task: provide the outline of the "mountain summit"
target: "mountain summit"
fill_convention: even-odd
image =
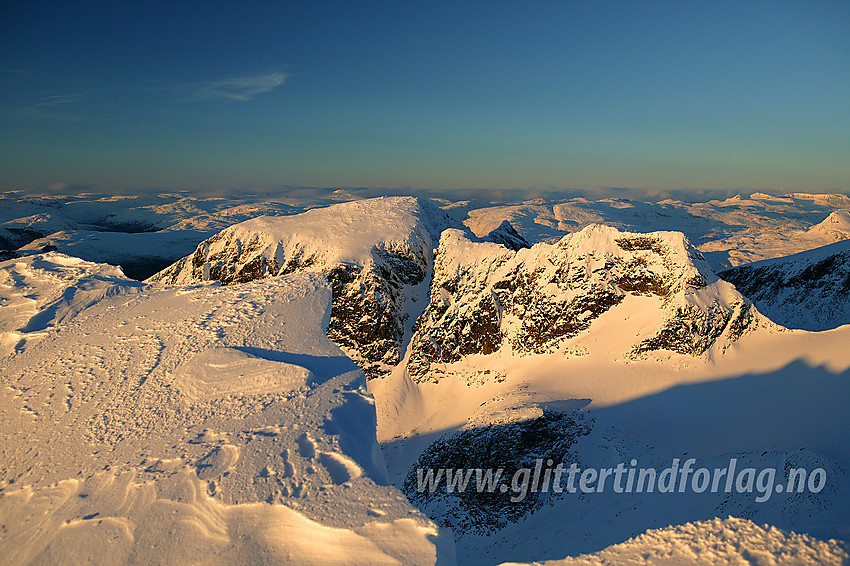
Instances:
[[[700,355],[716,344],[729,344],[756,325],[756,316],[751,304],[729,284],[719,279],[680,232],[632,233],[601,225],[592,225],[553,244],[542,243],[515,251],[494,243],[473,241],[461,230],[445,230],[437,252],[428,308],[416,324],[408,370],[416,381],[438,379],[440,368],[471,354],[490,354],[503,349],[517,355],[553,353],[561,348],[566,340],[578,336],[609,310],[621,313],[625,322],[638,311],[651,315],[640,323],[622,325],[635,333],[610,337],[625,357],[639,357],[656,350],[667,350],[689,355]]]
[[[400,362],[406,322],[411,316],[409,312],[427,287],[419,287],[430,273],[433,262],[433,250],[443,229],[461,225],[427,200],[414,197],[387,197],[341,203],[286,217],[259,217],[233,226],[202,242],[194,253],[153,276],[150,280],[171,284],[216,280],[226,285],[299,272],[320,272],[325,274],[333,289],[333,300],[328,335],[372,378]]]

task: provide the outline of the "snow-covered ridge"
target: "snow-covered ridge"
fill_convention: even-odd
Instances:
[[[0,329],[8,339],[0,379],[0,421],[10,433],[0,455],[0,562],[81,562],[109,557],[119,562],[260,562],[281,556],[297,563],[432,563],[445,558],[450,544],[434,523],[455,525],[459,557],[464,564],[555,559],[587,553],[581,560],[620,563],[617,553],[596,552],[650,529],[730,515],[781,527],[762,529],[770,544],[749,545],[761,536],[729,518],[720,540],[707,528],[675,527],[642,542],[637,560],[654,561],[654,544],[700,555],[699,542],[707,538],[736,559],[764,552],[766,563],[828,562],[837,546],[808,537],[798,549],[788,531],[847,540],[847,395],[849,325],[825,332],[779,331],[739,296],[730,285],[716,279],[679,232],[646,233],[652,226],[683,231],[694,244],[741,233],[739,259],[819,245],[842,233],[844,215],[796,198],[754,195],[700,206],[673,202],[651,205],[623,199],[559,202],[536,200],[501,210],[486,203],[444,206],[463,218],[465,206],[478,216],[474,238],[424,200],[401,215],[412,199],[366,201],[258,223],[220,249],[221,266],[232,252],[270,270],[264,279],[223,286],[191,276],[184,285],[167,287],[126,280],[118,269],[56,254],[28,255],[0,265]],[[498,446],[506,464],[527,466],[547,454],[601,468],[632,459],[660,468],[686,453],[713,470],[735,456],[743,466],[825,468],[829,481],[825,491],[755,503],[752,496],[634,498],[620,496],[529,500],[525,510],[486,499],[482,508],[449,498],[425,502],[419,514],[390,487],[374,439],[374,409],[357,367],[324,336],[329,323],[331,337],[373,375],[384,375],[396,343],[403,360],[386,378],[369,381],[384,428],[385,456],[398,487],[418,455],[436,455],[440,436],[449,467],[501,465],[478,434],[495,428],[518,442]],[[210,227],[277,209],[250,205],[216,219],[188,201],[175,203],[186,223]],[[130,254],[150,254],[161,232],[99,234]],[[839,284],[841,269],[830,264],[797,290],[800,304]],[[140,204],[115,198],[102,226],[130,229]],[[315,264],[290,260],[291,274],[249,245],[264,246],[266,232],[276,231],[268,248],[314,258]],[[813,254],[776,272],[785,283],[831,256],[840,246]],[[546,410],[581,412],[551,421],[557,435],[523,438],[525,431],[544,424]],[[416,354],[435,344],[444,351],[427,369],[431,382],[416,375]],[[82,254],[91,232],[66,230],[48,240],[73,242]],[[413,345],[411,327],[425,307],[446,308],[444,321],[421,319]],[[476,517],[496,529],[475,535]],[[286,222],[303,229],[293,245]],[[836,309],[843,305],[837,295],[823,295]],[[421,244],[425,259],[405,251]],[[567,422],[583,414],[585,427]],[[18,251],[33,254],[41,241]],[[530,248],[537,234],[548,241]]]
[[[289,214],[304,209],[279,202],[247,202],[237,197],[225,198],[200,198],[184,194],[112,195],[80,194],[63,196],[53,195],[16,196],[13,192],[0,195],[0,250],[16,250],[23,256],[53,249],[90,261],[121,265],[126,275],[139,279],[147,277],[194,250],[200,241],[235,223],[264,214],[270,215]]]
[[[192,282],[199,279],[218,280],[225,284],[248,281],[300,270],[307,266],[323,267],[344,264],[362,267],[377,260],[373,254],[376,249],[386,254],[420,258],[431,239],[438,240],[441,229],[451,224],[451,220],[438,209],[424,200],[412,197],[390,197],[342,203],[286,217],[260,217],[236,224],[200,244],[193,255],[182,260],[152,278],[157,281],[167,280],[176,284]]]
[[[607,548],[597,553],[532,563],[541,566],[594,566],[609,565],[658,566],[676,564],[710,564],[714,566],[737,566],[743,564],[758,566],[794,566],[802,564],[817,564],[825,566],[840,566],[850,560],[850,554],[835,540],[821,541],[806,535],[788,532],[766,525],[761,526],[745,519],[730,517],[725,519],[718,518],[652,530],[619,544]],[[501,566],[523,566],[519,563],[512,562]]]
[[[640,191],[618,190],[612,195],[604,191],[540,193],[547,198],[528,199],[528,192],[518,191],[395,191],[402,194],[436,197],[434,201],[465,224],[477,235],[483,237],[507,220],[527,242],[553,241],[595,222],[627,231],[642,232],[661,230],[680,230],[702,251],[716,269],[793,253],[831,243],[847,231],[822,235],[807,231],[837,209],[850,209],[850,199],[845,195],[794,194],[777,197],[758,193],[702,203],[670,198],[661,201]],[[309,209],[386,194],[381,191],[361,189],[305,189],[290,187],[263,193],[200,194],[183,192],[124,195],[85,193],[71,195],[31,194],[24,191],[10,191],[0,196],[0,252],[18,251],[27,256],[51,245],[63,253],[92,261],[121,265],[128,277],[143,278],[192,252],[201,241],[234,224],[263,215],[271,216],[292,215]]]
[[[761,312],[782,326],[815,331],[826,330],[850,323],[850,240],[845,240],[827,246],[789,256],[742,265],[720,273],[721,277],[732,283],[745,295],[753,301]]]
[[[495,243],[475,242],[460,230],[445,230],[439,244],[428,308],[416,324],[407,371],[416,380],[435,380],[441,364],[453,363],[470,354],[489,354],[504,349],[516,354],[556,352],[564,340],[586,331],[597,318],[632,297],[652,297],[658,312],[655,324],[645,328],[642,337],[621,343],[621,356],[637,356],[659,349],[699,356],[715,345],[728,345],[756,325],[757,314],[749,302],[730,285],[718,278],[680,232],[631,233],[600,225],[593,225],[565,237],[555,244],[542,243],[515,252]]]
[[[388,197],[343,203],[287,217],[261,217],[238,224],[201,243],[194,253],[154,276],[150,280],[173,284],[214,280],[229,284],[304,271],[325,273],[333,288],[333,306],[328,333],[371,377],[379,375],[400,361],[407,313],[420,293],[415,288],[426,280],[433,262],[432,252],[443,228],[459,225],[429,201],[412,197]]]

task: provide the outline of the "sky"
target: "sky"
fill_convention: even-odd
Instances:
[[[459,188],[572,188],[591,187],[850,190],[850,2],[641,1],[543,2],[320,2],[13,2],[0,0],[0,189],[90,186],[100,190],[191,189],[277,186]]]

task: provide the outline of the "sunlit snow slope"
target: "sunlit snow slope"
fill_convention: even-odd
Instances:
[[[0,258],[21,257],[0,263],[0,499],[0,563],[177,563],[414,564],[453,563],[493,565],[507,561],[588,564],[752,563],[756,564],[843,563],[850,534],[850,412],[850,334],[843,291],[850,201],[846,195],[746,195],[700,202],[545,194],[468,192],[465,196],[367,198],[379,191],[292,188],[272,194],[0,195]],[[416,467],[532,466],[540,457],[602,469],[632,460],[659,469],[689,458],[712,470],[729,464],[775,469],[782,482],[791,467],[822,468],[828,480],[820,493],[776,493],[761,503],[753,493],[531,494],[518,505],[497,494],[417,493]],[[123,276],[137,276],[183,257],[144,283]],[[124,269],[44,251],[47,246]]]
[[[155,563],[430,564],[453,561],[451,543],[394,488],[387,486],[387,472],[375,438],[375,410],[362,373],[325,335],[332,293],[323,275],[304,274],[230,287],[208,284],[180,287],[143,286],[123,278],[118,270],[53,254],[3,262],[0,270],[4,301],[15,300],[15,351],[3,359],[0,413],[4,436],[0,449],[0,556],[3,564],[96,563],[100,564]],[[38,340],[29,340],[37,325]]]
[[[820,541],[804,535],[784,532],[773,527],[760,526],[746,520],[733,518],[717,519],[652,530],[639,536],[596,553],[581,555],[577,557],[532,563],[541,566],[662,566],[685,564],[703,564],[715,566],[794,566],[809,564],[840,566],[847,563],[850,556],[842,546],[835,541]],[[518,562],[503,565],[521,566]]]

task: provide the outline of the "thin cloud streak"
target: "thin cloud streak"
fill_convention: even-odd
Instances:
[[[2,115],[21,118],[50,119],[55,119],[74,122],[83,120],[85,117],[78,103],[85,101],[89,96],[78,94],[53,94],[40,96],[37,100],[25,105],[3,109]]]
[[[34,106],[41,107],[54,107],[59,105],[70,104],[77,102],[83,99],[85,97],[78,95],[51,95],[44,98]]]
[[[201,84],[195,93],[195,100],[217,99],[236,101],[249,101],[258,95],[270,92],[284,83],[288,76],[283,73],[271,73],[267,74],[245,77],[235,77],[213,81]]]

